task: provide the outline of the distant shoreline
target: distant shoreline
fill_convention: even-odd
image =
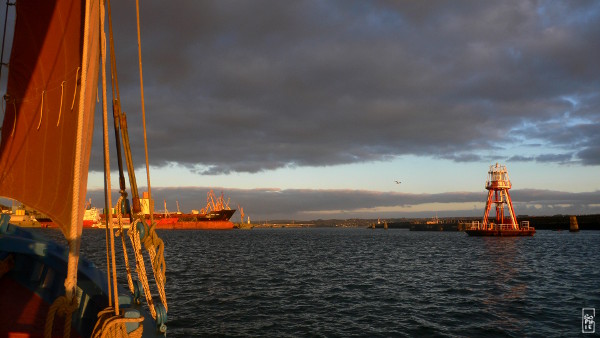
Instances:
[[[376,219],[336,219],[304,221],[282,220],[276,220],[252,224],[256,228],[278,228],[307,227],[311,228],[322,227],[345,227],[368,228],[366,227],[384,228],[386,222],[389,229],[404,229],[423,230],[436,228],[441,230],[450,231],[459,231],[460,224],[469,223],[473,221],[481,221],[481,217],[440,217],[437,224],[431,224],[432,218],[404,218]],[[537,216],[521,215],[517,215],[518,222],[525,221],[529,221],[530,225],[534,227],[538,230],[569,230],[570,220],[570,215]],[[591,214],[589,215],[576,215],[580,230],[600,230],[600,214]]]

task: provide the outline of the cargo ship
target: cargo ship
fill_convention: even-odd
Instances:
[[[91,206],[91,199],[86,206],[86,208],[84,212],[83,221],[83,228],[90,228],[96,226],[101,223],[100,212],[101,214],[100,209]]]
[[[40,222],[36,218],[36,217],[27,212],[24,208],[19,208],[14,211],[14,213],[10,214],[10,222],[21,227],[41,227]]]
[[[166,214],[154,214],[154,219],[157,229],[190,229],[213,230],[222,230],[233,229],[234,225],[230,220],[236,210],[234,209],[223,209],[219,210],[212,210],[206,213],[194,213],[186,214],[182,213]]]
[[[160,212],[153,212],[152,219],[155,224],[156,229],[196,230],[228,230],[234,228],[234,224],[230,220],[236,210],[229,208],[228,201],[224,201],[223,193],[217,198],[212,190],[207,193],[207,204],[205,208],[199,211],[193,209],[191,213],[183,213],[179,211],[179,205],[176,212],[169,212],[166,207],[166,200],[164,210]],[[141,212],[145,215],[145,219],[150,223],[150,209],[154,210],[154,201],[148,198],[148,193],[144,192],[140,201]],[[103,213],[99,215],[100,221],[91,226],[95,228],[106,229],[105,215]],[[124,229],[128,229],[130,225],[130,218],[129,214],[122,215],[122,224]],[[113,222],[117,228],[117,216],[113,213]]]
[[[226,230],[233,229],[234,225],[230,220],[236,210],[229,207],[229,201],[224,199],[223,193],[217,198],[211,189],[207,194],[207,200],[205,208],[199,210],[194,210],[190,213],[180,213],[178,201],[177,204],[177,212],[169,213],[166,207],[166,201],[164,201],[164,209],[163,213],[154,213],[153,218],[157,229],[165,229],[192,230],[196,229],[203,230]],[[144,193],[140,203],[142,207],[142,211],[149,219],[149,214],[148,210],[153,207],[153,202],[148,199],[147,193]]]

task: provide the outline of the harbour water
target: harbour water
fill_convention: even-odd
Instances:
[[[512,238],[468,237],[464,232],[411,232],[399,229],[313,228],[290,229],[256,229],[249,231],[159,231],[165,243],[165,258],[167,266],[168,337],[241,336],[281,337],[312,336],[332,337],[363,336],[373,337],[420,336],[472,337],[477,336],[531,336],[550,337],[579,336],[582,331],[582,308],[594,308],[600,312],[600,272],[596,255],[600,250],[600,231],[569,232],[539,231],[532,237]],[[100,266],[105,266],[104,230],[84,229],[82,253]],[[56,238],[56,230],[36,230]]]

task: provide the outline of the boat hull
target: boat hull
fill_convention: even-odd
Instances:
[[[528,236],[533,236],[535,233],[535,229],[531,228],[527,229],[507,230],[498,230],[478,229],[464,230],[470,236],[480,236],[501,237],[505,237]]]
[[[175,224],[173,229],[190,230],[195,230],[193,229],[202,230],[228,230],[233,229],[234,225],[232,222],[228,221],[180,221]]]
[[[164,214],[153,214],[153,220],[155,224],[155,229],[182,230],[229,230],[234,228],[234,224],[230,220],[231,216],[235,213],[236,210],[224,209],[225,210],[213,211],[207,214],[174,214],[165,216]],[[102,221],[100,225],[93,227],[102,228],[106,228],[106,223],[103,216]],[[124,219],[124,220],[128,226],[129,220],[128,215]],[[147,215],[146,219],[149,223],[149,215]],[[116,216],[112,219],[116,221]]]
[[[8,217],[0,219],[0,266],[4,266],[0,271],[0,297],[7,306],[0,307],[0,337],[43,337],[47,314],[51,304],[59,297],[65,295],[64,284],[68,267],[67,255],[68,249],[61,245],[44,239],[8,222]],[[80,305],[72,314],[72,337],[85,337],[90,336],[98,319],[98,312],[108,307],[108,295],[106,274],[84,258],[80,256],[78,270],[77,297]],[[119,295],[120,308],[124,311],[136,311],[144,317],[142,324],[144,326],[143,337],[151,337],[164,336],[157,330],[157,326],[152,317],[141,305],[136,303],[131,295],[119,286]],[[63,322],[59,318],[53,325],[53,337],[62,336]]]
[[[233,229],[234,225],[231,221],[222,221],[216,220],[214,221],[186,221],[164,222],[156,221],[156,229],[186,230],[226,230]]]
[[[83,228],[92,228],[95,224],[99,223],[99,222],[91,220],[83,220]]]
[[[159,214],[155,215],[154,219],[157,229],[190,230],[229,230],[234,228],[234,224],[230,220],[231,216],[235,213],[236,210],[224,209],[225,210],[213,211],[207,214],[175,214],[167,216]]]

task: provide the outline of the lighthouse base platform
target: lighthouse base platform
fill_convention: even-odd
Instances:
[[[535,229],[531,227],[526,229],[515,229],[517,230],[512,229],[508,230],[492,229],[470,229],[464,231],[470,236],[487,236],[504,237],[527,236],[533,236],[535,233]]]

